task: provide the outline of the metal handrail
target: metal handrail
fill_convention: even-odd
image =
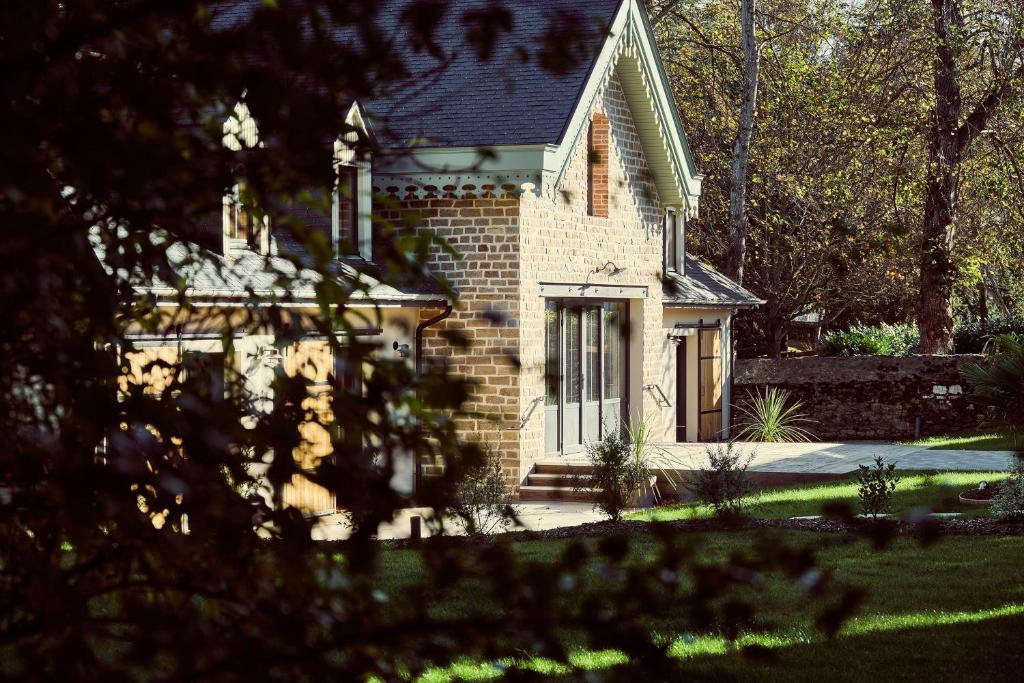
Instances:
[[[659,404],[664,403],[664,407],[673,407],[671,402],[658,384],[648,384],[643,387],[644,390],[650,391],[653,393],[657,392],[656,400],[658,400]]]

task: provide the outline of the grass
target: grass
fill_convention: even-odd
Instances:
[[[887,551],[874,551],[861,542],[824,548],[819,553],[819,564],[841,582],[863,587],[868,594],[857,616],[846,624],[834,640],[826,640],[812,627],[814,611],[806,592],[793,584],[779,581],[760,587],[757,599],[762,628],[744,635],[739,645],[759,644],[775,656],[773,662],[747,660],[715,634],[686,634],[685,621],[652,623],[651,631],[671,641],[671,654],[687,661],[697,679],[783,680],[787,681],[924,680],[1015,680],[1024,664],[1024,648],[1019,648],[1018,635],[1024,631],[1024,584],[1019,579],[1019,568],[1024,562],[1024,537],[947,537],[935,546],[923,547],[910,539],[900,539]],[[382,591],[398,592],[415,581],[422,571],[421,557],[412,550],[389,550],[382,556]],[[701,535],[701,560],[712,561],[747,551],[755,540],[751,532],[721,532]],[[463,661],[451,667],[432,671],[422,678],[426,683],[500,678],[501,670],[490,663]],[[623,653],[612,650],[588,650],[577,641],[571,662],[578,667],[605,671],[614,678],[614,668],[627,660]],[[514,544],[518,559],[544,563],[557,562],[566,541],[531,541]],[[437,608],[450,617],[464,616],[488,607],[480,606],[472,590],[461,589],[448,595]],[[505,667],[517,667],[556,679],[565,671],[553,662],[525,655],[499,663]],[[630,562],[652,562],[660,547],[647,533],[633,536]],[[778,533],[777,540],[808,544],[819,537],[803,532]],[[604,580],[595,568],[592,581]]]
[[[1022,445],[1015,443],[1013,437],[1007,432],[973,432],[921,438],[913,441],[903,442],[899,445],[908,445],[917,446],[934,450],[968,450],[991,451],[1014,450]]]
[[[1006,479],[1006,472],[948,472],[942,473],[902,472],[900,481],[894,494],[893,513],[900,514],[925,510],[933,512],[960,512],[966,515],[987,515],[988,507],[963,506],[958,499],[959,493],[971,488],[976,488],[981,481],[997,482]],[[752,515],[763,518],[775,519],[822,514],[824,507],[831,503],[845,503],[856,509],[858,504],[858,488],[855,474],[836,481],[811,485],[799,485],[756,492],[744,499],[745,506]],[[714,511],[708,506],[692,502],[654,508],[629,515],[631,519],[662,521],[711,518]]]

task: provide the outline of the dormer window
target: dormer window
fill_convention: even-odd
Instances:
[[[244,242],[248,246],[252,248],[255,234],[254,218],[242,203],[239,196],[237,185],[225,203],[225,227],[228,239]]]
[[[664,243],[665,247],[664,266],[666,272],[683,273],[683,267],[685,250],[684,243],[684,220],[677,210],[672,207],[665,210],[664,221]]]
[[[266,251],[267,245],[268,229],[267,218],[258,214],[245,204],[243,200],[244,190],[240,185],[235,185],[232,189],[231,193],[225,196],[223,206],[223,217],[224,255],[229,256],[241,250],[252,250],[262,252]]]
[[[361,210],[366,211],[367,207],[361,207],[359,187],[359,168],[352,165],[339,164],[337,174],[337,187],[334,193],[332,208],[333,239],[339,256],[360,255],[359,242],[359,226]]]

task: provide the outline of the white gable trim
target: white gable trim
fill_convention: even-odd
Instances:
[[[559,143],[555,145],[499,145],[481,149],[467,147],[449,148],[427,147],[387,151],[375,158],[374,171],[379,189],[393,188],[399,194],[412,193],[422,198],[447,187],[452,195],[471,194],[485,184],[514,185],[516,193],[527,191],[552,198],[556,197],[574,150],[586,132],[594,104],[613,72],[618,75],[663,205],[685,211],[690,216],[696,216],[703,177],[697,171],[679,119],[668,83],[641,0],[623,0]]]
[[[544,169],[543,187],[546,193],[553,196],[561,184],[574,150],[586,132],[594,105],[614,70],[618,75],[664,206],[684,208],[691,215],[696,215],[703,177],[697,171],[681,125],[645,11],[640,0],[624,0],[610,28],[610,35],[603,46],[568,124],[557,152],[548,159]]]

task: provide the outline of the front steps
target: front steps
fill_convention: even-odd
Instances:
[[[519,488],[519,500],[525,501],[589,502],[594,489],[590,488],[593,468],[589,465],[560,462],[538,462],[527,476],[524,484]],[[578,489],[574,487],[586,487]]]

